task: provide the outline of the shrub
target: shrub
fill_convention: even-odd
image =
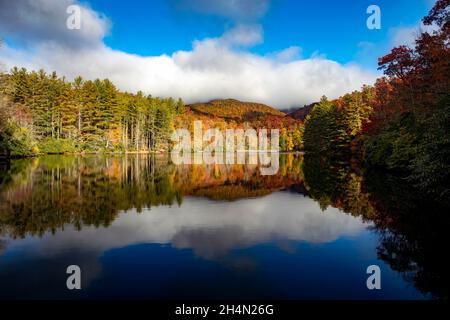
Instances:
[[[3,129],[0,133],[0,149],[7,149],[12,157],[28,156],[32,156],[38,153],[38,149],[35,142],[32,138],[32,136],[28,128],[20,126],[19,124],[13,121],[9,120],[3,128]]]
[[[39,142],[39,144],[38,144],[40,152],[50,154],[54,154],[73,153],[78,151],[76,145],[74,141],[70,139],[56,139],[48,138]]]

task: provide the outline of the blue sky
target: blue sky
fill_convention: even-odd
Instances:
[[[347,63],[355,60],[360,49],[359,44],[365,42],[388,44],[391,28],[410,26],[415,25],[430,9],[430,0],[339,0],[312,1],[302,0],[278,0],[272,2],[265,16],[255,21],[262,25],[264,32],[264,42],[250,49],[254,53],[267,54],[292,46],[301,46],[303,56],[309,56],[315,53],[325,54],[327,58],[343,63]],[[202,39],[208,37],[219,37],[227,28],[231,28],[236,22],[232,18],[222,17],[216,14],[207,14],[178,8],[173,0],[129,1],[91,0],[89,2],[94,9],[107,15],[113,21],[111,33],[104,41],[112,48],[143,55],[159,55],[165,53],[170,54],[179,50],[190,50],[193,39]],[[370,30],[366,27],[367,7],[372,4],[376,4],[381,8],[382,26],[381,30]]]
[[[390,51],[392,47],[401,44],[414,45],[414,37],[422,26],[420,21],[433,5],[434,0],[247,0],[132,0],[122,1],[100,0],[32,0],[6,1],[0,0],[0,36],[5,40],[0,52],[0,67],[6,69],[16,66],[53,71],[70,79],[80,75],[86,79],[109,78],[122,90],[134,92],[140,90],[155,96],[182,98],[188,103],[220,98],[229,98],[266,103],[279,108],[296,107],[316,101],[323,95],[333,98],[360,88],[364,84],[372,84],[380,74],[377,68],[377,58]],[[381,30],[369,30],[366,25],[368,7],[373,4],[378,5],[381,11]],[[67,8],[73,5],[80,7],[81,29],[67,29]]]

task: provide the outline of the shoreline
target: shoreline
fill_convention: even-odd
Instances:
[[[72,156],[95,155],[139,155],[143,154],[150,155],[162,155],[166,154],[168,155],[172,152],[168,151],[129,151],[125,152],[86,152],[64,153],[42,153],[33,155],[29,155],[11,156],[7,158],[0,158],[0,162],[7,162],[11,160],[40,157],[47,156],[57,155],[64,156]],[[306,153],[303,151],[280,151],[279,154],[296,154],[300,155]],[[233,153],[259,153],[262,151],[258,151],[236,151]],[[203,153],[203,151],[192,151],[191,154]],[[220,152],[220,154],[227,154],[227,152]],[[261,152],[267,152],[266,150]]]

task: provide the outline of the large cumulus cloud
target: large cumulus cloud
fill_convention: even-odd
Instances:
[[[221,6],[232,6],[222,10],[237,22],[220,37],[194,40],[191,50],[175,52],[171,55],[143,56],[112,49],[104,44],[103,38],[109,31],[110,20],[86,6],[82,5],[82,30],[68,30],[65,23],[67,6],[76,2],[72,0],[53,1],[49,0],[34,0],[10,1],[0,0],[0,26],[7,44],[0,52],[0,60],[8,68],[16,65],[34,69],[44,68],[49,71],[55,70],[69,79],[79,75],[87,79],[100,78],[110,78],[120,89],[134,92],[140,90],[155,96],[166,96],[183,97],[188,103],[219,98],[233,98],[270,104],[279,108],[296,106],[316,101],[324,94],[332,98],[352,90],[359,89],[362,84],[372,83],[376,75],[356,65],[343,65],[322,56],[300,58],[299,47],[281,48],[278,54],[259,55],[249,52],[248,48],[263,41],[263,29],[255,22],[245,22],[237,16],[244,6],[255,5],[255,16],[263,15],[268,6],[268,1],[251,2],[243,0],[231,2],[218,1],[215,6],[203,7],[202,1],[177,1],[182,5],[189,5],[194,8],[202,8],[211,13]],[[9,40],[22,39],[26,45],[13,48],[8,45]]]
[[[108,33],[110,26],[110,21],[100,13],[94,11],[85,5],[79,7],[81,10],[81,29],[75,31],[71,30],[66,27],[66,22],[68,15],[66,11],[69,6],[73,4],[78,4],[73,0],[19,0],[15,1],[7,0],[0,0],[0,35],[4,34],[13,39],[27,45],[33,45],[37,43],[50,42],[63,46],[72,48],[89,47],[95,47],[99,45],[104,37]]]

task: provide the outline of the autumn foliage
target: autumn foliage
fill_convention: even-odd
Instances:
[[[439,0],[422,22],[426,25],[432,26],[434,31],[422,33],[416,40],[413,48],[403,45],[393,48],[391,52],[380,58],[378,63],[385,76],[377,80],[373,86],[364,87],[361,91],[348,94],[334,101],[329,101],[325,98],[314,107],[305,124],[304,141],[306,151],[325,154],[329,157],[339,157],[343,154],[360,154],[363,158],[366,166],[382,168],[397,172],[405,177],[423,192],[429,194],[438,201],[449,202],[450,194],[450,109],[450,35],[449,20],[450,0]]]

